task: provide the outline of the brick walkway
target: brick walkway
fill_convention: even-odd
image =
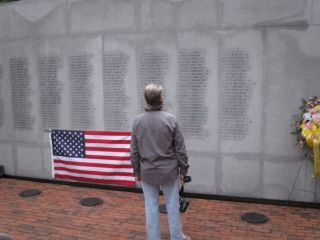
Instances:
[[[7,179],[0,179],[0,232],[9,234],[19,240],[86,240],[93,239],[97,240],[128,239],[145,239],[145,228],[143,194],[68,186]],[[197,199],[193,199],[187,212],[183,214],[184,230],[193,240],[208,239],[212,240],[219,239],[252,239],[256,240],[273,239],[286,239],[291,240],[320,239],[320,209],[313,209],[256,204]],[[240,220],[241,213],[253,211],[267,215],[270,219],[269,223],[258,225],[249,224]],[[84,197],[98,197],[104,200],[104,204],[92,207],[84,207],[78,203]],[[23,198],[19,196],[20,192],[30,188],[36,188],[42,191],[41,195],[35,197]],[[161,214],[161,219],[163,239],[168,239],[168,227],[166,221],[166,215]]]

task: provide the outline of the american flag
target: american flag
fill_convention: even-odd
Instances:
[[[74,180],[84,182],[111,184],[132,185],[136,184],[132,166],[130,160],[130,152],[131,132],[91,131],[51,130],[51,135],[50,135],[52,150],[53,174],[54,178],[69,180]]]

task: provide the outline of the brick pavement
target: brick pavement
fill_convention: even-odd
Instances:
[[[145,239],[145,228],[143,194],[134,193],[51,184],[1,178],[0,183],[0,232],[9,234],[19,240],[104,240]],[[281,239],[294,240],[313,240],[320,239],[320,209],[301,208],[259,204],[197,199],[193,199],[187,212],[183,214],[184,230],[193,240],[198,240],[202,239],[211,240],[223,239],[242,240],[252,239],[257,240]],[[259,212],[268,216],[271,220],[265,224],[255,225],[240,221],[241,214],[252,211]],[[86,197],[98,197],[104,200],[104,204],[92,207],[86,207],[79,204],[79,200]],[[40,196],[24,198],[19,196],[20,192],[30,188],[36,188],[42,191]],[[163,239],[169,239],[166,215],[161,214],[161,219]],[[161,204],[164,201],[161,196]]]

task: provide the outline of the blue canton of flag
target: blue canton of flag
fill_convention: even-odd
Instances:
[[[59,156],[72,157],[85,157],[85,143],[84,132],[82,131],[73,131],[53,130],[52,135],[53,155]]]

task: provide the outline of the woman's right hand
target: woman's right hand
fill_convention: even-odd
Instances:
[[[183,175],[179,175],[179,180],[181,185],[184,185],[184,176]]]
[[[141,181],[140,177],[136,176],[135,177],[136,186],[140,186],[140,181]]]

